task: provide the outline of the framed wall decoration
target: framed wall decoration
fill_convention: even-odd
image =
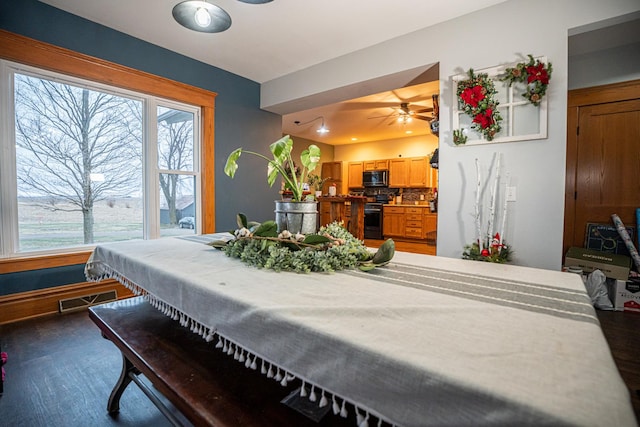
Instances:
[[[552,69],[551,64],[547,62],[546,57],[533,58],[530,54],[527,62],[513,63],[480,70],[471,70],[451,77],[453,85],[452,120],[454,145],[474,145],[540,139],[547,138],[547,100],[545,96]]]

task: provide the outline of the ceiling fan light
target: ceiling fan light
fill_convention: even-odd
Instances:
[[[211,22],[211,16],[205,8],[201,7],[196,10],[195,16],[194,14],[194,19],[197,25],[201,27],[205,28],[209,26]]]

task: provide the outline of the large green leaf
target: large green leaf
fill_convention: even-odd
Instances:
[[[270,186],[274,186],[273,185],[277,178],[280,173],[280,169],[275,161],[271,160],[268,164],[267,173],[267,181]]]
[[[272,220],[263,222],[255,231],[253,235],[263,237],[277,237],[278,233],[277,232],[277,223]]]
[[[228,158],[224,168],[224,173],[232,178],[233,178],[238,168],[237,161],[241,155],[243,150],[242,148],[238,148],[231,153]]]
[[[395,242],[391,239],[387,239],[379,248],[374,256],[371,261],[374,264],[379,265],[383,265],[389,262],[393,257],[395,253]]]
[[[274,157],[274,159],[279,165],[283,165],[285,161],[289,158],[293,147],[293,142],[292,138],[288,135],[287,135],[276,141],[270,145],[270,150]]]
[[[238,228],[248,228],[248,224],[246,215],[242,213],[238,213],[237,216],[237,222]]]
[[[303,243],[313,245],[317,245],[329,243],[332,240],[324,236],[316,234],[310,234],[305,237]]]
[[[320,161],[321,154],[320,149],[318,146],[312,144],[305,150],[301,154],[301,160],[303,167],[307,168],[307,172],[310,172],[314,170]]]

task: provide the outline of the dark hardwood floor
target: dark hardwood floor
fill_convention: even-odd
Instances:
[[[0,397],[0,426],[163,426],[169,424],[155,407],[134,384],[126,389],[122,399],[120,414],[112,419],[106,412],[107,399],[118,377],[121,366],[121,355],[112,343],[102,338],[98,329],[89,318],[86,311],[67,314],[48,316],[0,326],[0,339],[2,350],[8,352],[9,360],[5,366],[7,377],[4,386],[4,395]],[[598,312],[599,317],[622,377],[630,388],[636,416],[640,418],[640,315],[626,312]]]
[[[108,398],[121,370],[122,359],[120,353],[112,343],[101,337],[99,329],[88,317],[87,310],[79,312],[42,317],[0,326],[0,339],[2,350],[8,353],[4,393],[0,398],[0,426],[166,426],[171,425],[159,411],[134,384],[127,388],[121,401],[121,410],[117,417],[111,418],[106,411]]]

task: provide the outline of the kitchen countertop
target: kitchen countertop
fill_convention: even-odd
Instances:
[[[418,204],[411,203],[391,204],[393,203],[386,204],[383,206],[403,207],[412,207],[429,208],[429,203],[427,202],[422,202]]]

